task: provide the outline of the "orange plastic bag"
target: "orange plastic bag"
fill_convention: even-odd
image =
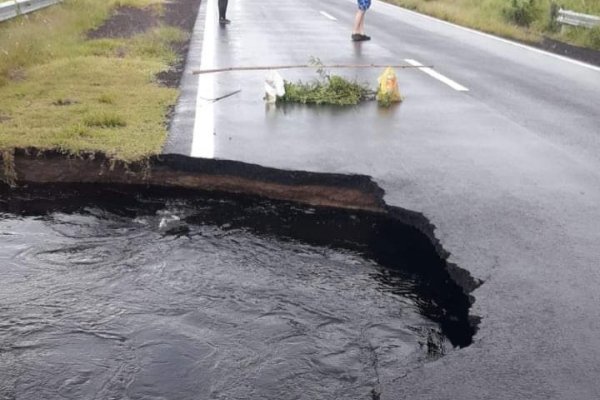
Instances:
[[[384,70],[384,72],[378,77],[378,88],[376,98],[381,106],[389,106],[393,103],[402,102],[402,97],[400,93],[397,76],[393,68],[389,67]]]

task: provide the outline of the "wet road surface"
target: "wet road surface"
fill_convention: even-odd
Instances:
[[[231,25],[203,36],[207,10],[201,10],[189,69],[211,66],[304,63],[313,55],[324,62],[393,63],[408,59],[435,66],[435,70],[470,90],[460,92],[419,70],[401,71],[398,79],[406,102],[393,109],[381,110],[371,103],[349,109],[294,107],[267,109],[262,101],[264,73],[220,74],[201,86],[200,102],[240,89],[241,93],[201,109],[203,117],[195,121],[197,78],[189,76],[166,151],[244,161],[278,168],[371,175],[385,189],[387,203],[423,212],[437,227],[437,236],[452,254],[451,260],[486,282],[475,293],[475,313],[484,318],[473,345],[413,372],[384,388],[382,398],[439,399],[591,399],[600,398],[600,294],[600,228],[600,70],[465,30],[375,1],[365,20],[372,41],[355,46],[349,36],[355,2],[347,0],[307,1],[278,0],[255,3],[230,0]],[[344,76],[361,78],[374,85],[379,71],[340,71]],[[305,70],[284,73],[287,80],[310,79]],[[201,61],[202,50],[213,57]]]

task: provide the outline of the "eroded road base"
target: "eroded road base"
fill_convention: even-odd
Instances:
[[[150,213],[154,204],[163,204],[168,199],[181,199],[187,201],[207,197],[224,199],[222,209],[208,217],[213,224],[249,228],[256,233],[286,237],[312,244],[354,250],[392,270],[399,270],[418,277],[420,296],[428,300],[423,312],[440,324],[442,332],[454,346],[464,347],[472,343],[479,319],[468,314],[474,299],[470,294],[479,284],[468,272],[446,261],[449,255],[434,236],[434,227],[422,214],[384,204],[382,190],[369,176],[328,174],[281,170],[233,161],[200,159],[177,155],[156,156],[136,165],[116,162],[99,153],[71,157],[57,152],[22,149],[3,156],[2,180],[6,183],[0,186],[0,211],[16,214],[45,213],[55,211],[76,211],[88,205],[100,205],[108,208],[126,210],[131,204],[148,206]],[[247,210],[258,207],[263,210],[258,217],[246,218]],[[192,216],[185,218],[185,223],[206,223],[206,214],[200,222]],[[436,343],[428,343],[434,352]]]

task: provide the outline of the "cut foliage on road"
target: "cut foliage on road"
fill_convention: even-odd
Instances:
[[[324,105],[336,105],[340,106],[355,105],[362,101],[374,98],[374,92],[365,85],[355,81],[351,81],[337,75],[331,75],[309,82],[285,82],[285,95],[277,97],[277,101],[281,103],[294,103]]]
[[[177,90],[159,81],[159,74],[167,72],[181,57],[177,50],[187,40],[187,33],[177,26],[169,26],[169,8],[188,1],[180,0],[167,4],[162,0],[66,0],[60,5],[4,23],[0,27],[0,149],[4,150],[19,147],[57,148],[67,153],[100,150],[118,159],[135,160],[160,151],[167,134],[166,117],[177,96]]]
[[[339,75],[330,75],[321,61],[316,58],[311,58],[310,64],[317,68],[318,79],[308,82],[294,82],[284,81],[284,94],[277,96],[277,103],[293,103],[343,106],[356,105],[363,101],[377,99],[381,107],[387,107],[402,100],[400,94],[396,74],[392,68],[388,67],[380,77],[377,91],[372,90],[367,84],[349,80]]]
[[[556,21],[557,12],[560,7],[582,13],[600,16],[600,1],[594,0],[562,0],[558,1],[550,0],[385,0],[385,1],[445,20],[494,34],[527,42],[540,43],[544,36],[578,46],[600,50],[600,27],[593,28],[561,27]]]

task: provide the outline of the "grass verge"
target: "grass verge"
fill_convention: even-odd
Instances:
[[[531,43],[539,43],[544,36],[578,46],[600,50],[600,28],[589,29],[565,27],[561,29],[554,21],[552,15],[554,9],[559,6],[574,11],[595,15],[600,15],[600,1],[595,0],[441,0],[383,0],[391,3],[445,20],[493,34]]]
[[[178,58],[172,49],[172,44],[186,39],[185,33],[178,29],[159,24],[153,28],[129,38],[87,39],[87,32],[101,25],[116,7],[126,6],[150,8],[160,17],[163,0],[65,0],[62,4],[0,24],[0,150],[31,146],[43,149],[55,148],[74,154],[83,151],[102,151],[116,159],[132,161],[160,152],[166,136],[166,114],[177,98],[177,90],[160,86],[155,79],[156,74],[166,69]]]

